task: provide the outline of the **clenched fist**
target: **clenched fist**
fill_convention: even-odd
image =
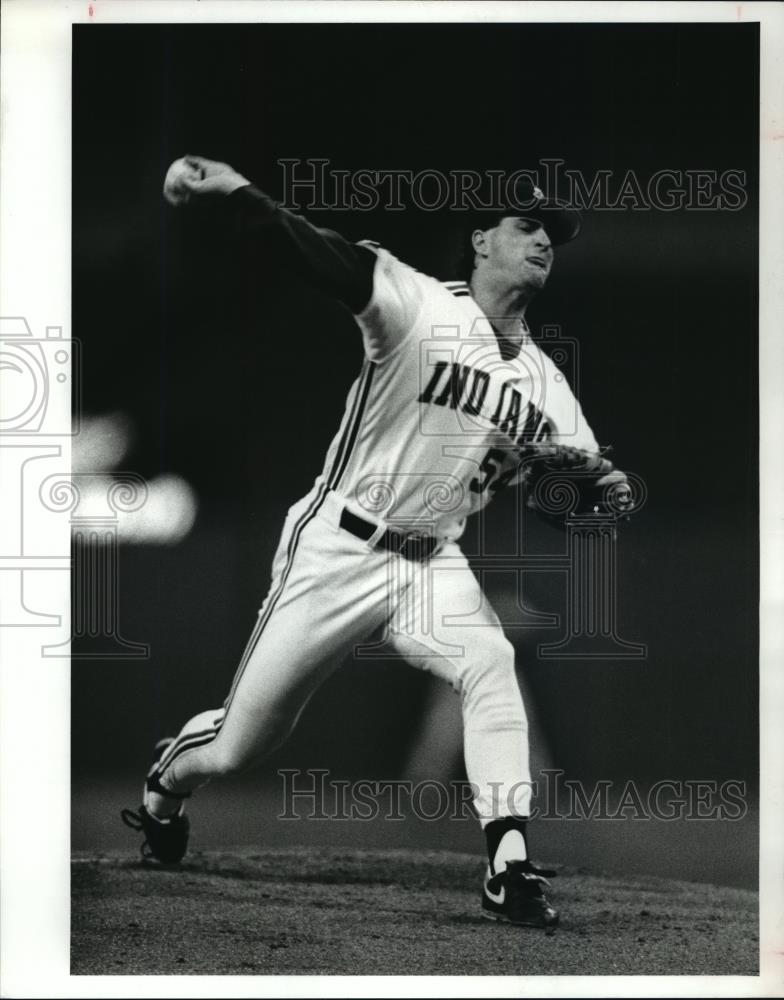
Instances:
[[[175,207],[189,203],[192,199],[210,198],[228,195],[238,188],[251,183],[227,164],[196,156],[187,155],[172,163],[167,172],[163,189],[164,198]]]

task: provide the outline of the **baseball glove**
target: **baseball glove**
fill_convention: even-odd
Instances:
[[[523,470],[522,480],[526,491],[526,504],[541,516],[562,526],[569,516],[595,514],[618,517],[628,515],[634,507],[632,491],[626,475],[616,468],[606,456],[609,449],[593,452],[559,444],[546,443],[524,447],[520,454]]]

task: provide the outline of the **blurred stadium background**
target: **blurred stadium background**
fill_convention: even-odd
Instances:
[[[508,577],[486,579],[495,606],[521,617],[512,637],[534,725],[535,761],[584,782],[636,780],[643,790],[660,779],[746,782],[750,810],[742,822],[542,822],[536,853],[556,861],[754,886],[756,880],[757,684],[757,205],[756,29],[752,26],[379,25],[87,26],[73,30],[73,336],[82,342],[84,422],[75,444],[75,466],[87,471],[130,471],[145,477],[151,492],[143,514],[121,526],[119,609],[123,638],[150,645],[149,659],[81,659],[77,640],[72,670],[73,847],[80,850],[130,844],[116,814],[120,805],[134,805],[151,744],[197,711],[222,702],[264,593],[283,515],[315,478],[362,356],[356,329],[340,308],[284,275],[237,266],[214,223],[176,216],[159,195],[168,162],[189,151],[229,162],[276,196],[282,195],[279,158],[328,157],[333,169],[513,169],[556,156],[583,173],[703,169],[747,171],[749,201],[740,212],[589,211],[580,241],[560,251],[549,287],[530,313],[534,328],[553,323],[579,342],[579,395],[599,439],[649,486],[648,505],[620,531],[618,631],[622,638],[649,647],[645,661],[541,661],[534,645],[561,635],[526,628]],[[326,768],[334,778],[460,778],[459,716],[452,692],[398,662],[347,662],[311,701],[292,740],[256,775],[209,790],[198,803],[200,843],[417,843],[481,850],[478,827],[464,823],[280,823],[280,768]],[[310,217],[355,239],[371,237],[422,270],[450,278],[455,219],[411,210],[399,213],[312,211]],[[532,608],[564,613],[562,575],[529,573],[525,600]],[[489,509],[488,547],[502,551],[516,503],[510,494]],[[555,531],[541,526],[530,542],[544,552],[563,544]]]

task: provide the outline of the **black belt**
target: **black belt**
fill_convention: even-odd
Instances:
[[[377,540],[375,547],[395,553],[414,561],[420,561],[428,559],[440,544],[440,540],[432,536],[413,533],[408,534],[389,528]],[[345,506],[340,517],[340,527],[348,531],[364,541],[368,541],[377,532],[377,525],[354,514]]]

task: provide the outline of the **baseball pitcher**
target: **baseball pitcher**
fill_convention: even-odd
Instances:
[[[311,694],[354,649],[380,633],[389,652],[448,681],[461,698],[465,763],[489,851],[481,903],[485,915],[516,924],[554,929],[559,915],[544,894],[548,875],[528,857],[527,822],[532,803],[526,716],[515,673],[514,651],[459,547],[465,521],[510,482],[532,485],[544,469],[576,470],[593,503],[625,487],[625,478],[602,454],[565,377],[531,339],[525,320],[527,306],[548,280],[556,247],[579,234],[580,216],[524,180],[509,210],[473,218],[467,232],[467,280],[442,283],[413,269],[373,243],[354,244],[285,210],[228,165],[191,155],[173,163],[164,184],[165,199],[182,210],[198,202],[212,203],[247,249],[266,254],[348,308],[354,314],[364,345],[364,363],[346,399],[345,413],[310,492],[289,509],[273,564],[271,584],[223,705],[188,720],[177,737],[158,743],[138,812],[124,811],[123,819],[146,837],[142,853],[169,864],[184,856],[190,827],[184,800],[210,779],[245,769],[263,759],[287,737]]]

